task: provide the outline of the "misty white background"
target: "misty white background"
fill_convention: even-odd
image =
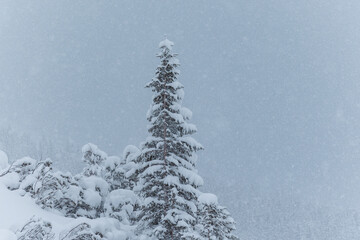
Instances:
[[[154,56],[158,51],[158,45],[165,33],[175,44],[174,51],[178,53],[181,64],[180,80],[185,86],[184,105],[194,111],[192,122],[199,128],[195,138],[204,145],[205,151],[199,153],[198,169],[205,182],[204,191],[211,191],[219,196],[220,203],[228,207],[237,221],[239,233],[248,221],[242,217],[242,204],[267,198],[282,202],[295,200],[332,209],[360,209],[360,15],[360,2],[355,0],[345,1],[292,1],[286,0],[222,1],[18,1],[2,0],[0,6],[0,126],[13,126],[18,131],[37,136],[44,135],[73,142],[80,146],[91,141],[110,154],[120,155],[127,144],[137,145],[147,137],[145,114],[151,102],[151,92],[143,87],[153,76],[159,60]],[[66,170],[66,159],[62,168]]]

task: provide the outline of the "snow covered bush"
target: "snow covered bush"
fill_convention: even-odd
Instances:
[[[107,156],[107,154],[99,149],[97,146],[91,143],[88,143],[82,147],[83,159],[83,161],[87,164],[83,171],[83,175],[88,176],[101,176],[102,174],[103,167],[102,165],[105,160],[106,160]]]
[[[105,160],[104,165],[104,176],[105,180],[109,183],[110,187],[110,191],[120,189],[127,189],[132,190],[137,182],[137,177],[139,161],[140,151],[137,147],[132,145],[128,145],[125,149],[123,153],[123,157],[121,158],[114,156],[109,157]]]
[[[37,161],[29,157],[25,157],[15,161],[12,166],[10,170],[10,172],[15,172],[19,175],[20,181],[21,181],[34,171],[37,165]]]
[[[102,217],[101,218],[93,219],[79,218],[75,220],[65,228],[65,230],[61,231],[59,235],[59,240],[101,240],[133,240],[137,239],[135,235],[132,227],[123,225],[117,220],[112,218]]]
[[[50,172],[45,175],[41,182],[41,187],[37,188],[36,195],[36,203],[40,205],[42,208],[53,209],[57,210],[65,215],[63,216],[75,217],[78,206],[79,197],[81,189],[70,173],[65,173],[59,172]]]
[[[92,176],[87,177],[81,175],[76,178],[81,188],[80,193],[80,198],[78,203],[76,215],[78,216],[82,216],[90,218],[99,218],[104,211],[104,205],[107,194],[108,196],[109,186],[108,184],[102,177]]]
[[[45,159],[47,160],[37,162],[34,170],[24,178],[20,185],[20,190],[21,188],[23,194],[28,193],[29,193],[33,198],[36,193],[40,189],[42,188],[43,179],[52,169],[52,163],[50,159]]]
[[[70,173],[54,172],[52,170],[52,163],[50,159],[45,159],[47,160],[37,162],[33,159],[29,158],[22,158],[22,159],[15,161],[9,171],[1,180],[4,183],[12,190],[19,188],[19,193],[22,195],[28,194],[35,199],[36,203],[43,208],[57,210],[67,216],[75,216],[77,209],[80,192],[81,189]]]
[[[122,223],[127,225],[131,225],[135,223],[136,218],[136,214],[135,210],[139,204],[138,197],[134,193],[134,192],[130,190],[119,189],[111,192],[109,195],[105,204],[105,210],[106,216],[114,218],[118,220]]]
[[[80,223],[82,224],[79,224],[74,227],[69,231],[61,234],[59,238],[61,240],[99,240],[103,239],[101,235],[99,234],[94,233],[89,224],[85,223]]]
[[[27,188],[35,182],[37,180],[33,177],[35,176],[29,176],[33,174],[37,166],[37,161],[33,159],[28,157],[24,157],[14,162],[9,166],[7,170],[0,175],[1,179],[2,182],[6,185],[8,189],[13,190],[15,190],[19,188],[19,187],[23,188]],[[25,181],[22,186],[21,185],[23,181]],[[31,191],[30,189],[27,190]]]
[[[104,163],[107,161],[108,157],[106,153],[102,151],[95,145],[91,143],[85,144],[82,149],[83,160],[86,164],[85,168],[84,168],[82,173],[74,177],[78,183],[81,189],[79,192],[79,202],[78,200],[76,215],[91,218],[98,218],[103,214],[104,210],[104,205],[105,199],[109,191],[109,184],[103,179],[104,173]]]
[[[33,159],[28,157],[26,157],[15,161],[1,176],[1,180],[10,190],[14,190],[19,188],[22,181],[35,170],[37,161]]]
[[[141,153],[141,151],[137,147],[132,145],[128,145],[124,150],[123,155],[124,163],[125,161],[123,168],[125,171],[125,185],[124,189],[128,189],[133,190],[138,181],[138,177],[140,165],[141,157],[140,159]]]
[[[127,181],[125,177],[125,170],[123,167],[124,164],[120,158],[116,156],[111,156],[106,159],[104,163],[104,178],[108,183],[110,187],[110,191],[118,189],[126,189],[128,184],[127,185]]]
[[[75,216],[76,211],[81,188],[79,186],[70,173],[65,174],[61,172],[52,172],[52,163],[50,159],[47,159],[43,161],[37,161],[27,157],[18,160],[14,162],[5,175],[0,178],[0,181],[6,185],[11,190],[19,189],[19,193],[22,195],[28,194],[33,198],[35,198],[36,203],[43,208],[57,210],[67,216]]]
[[[32,217],[22,228],[22,229],[18,230],[16,233],[18,240],[52,240],[56,238],[54,238],[54,234],[52,231],[52,226],[50,222],[43,221],[41,218]]]

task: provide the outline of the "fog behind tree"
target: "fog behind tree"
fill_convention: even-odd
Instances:
[[[199,154],[198,169],[206,184],[203,188],[217,194],[221,203],[229,208],[238,224],[239,232],[259,222],[252,220],[258,207],[248,217],[244,212],[247,205],[267,200],[275,210],[278,201],[283,204],[279,215],[286,216],[287,202],[299,202],[334,213],[359,208],[360,136],[359,81],[360,33],[358,12],[360,7],[359,1],[318,1],[310,3],[295,1],[202,1],[191,2],[123,1],[62,1],[38,3],[24,1],[16,2],[8,0],[0,4],[0,81],[2,88],[0,96],[0,122],[3,127],[12,126],[16,131],[37,138],[55,139],[65,145],[69,142],[77,146],[93,141],[109,154],[120,155],[127,144],[138,145],[147,136],[145,115],[150,103],[151,93],[143,87],[153,76],[158,63],[155,57],[158,43],[165,34],[176,43],[174,50],[179,53],[181,74],[180,80],[185,86],[185,105],[193,111],[193,121],[199,129],[196,137],[206,150]],[[67,170],[68,157],[56,165]]]

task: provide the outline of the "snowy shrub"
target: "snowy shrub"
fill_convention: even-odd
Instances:
[[[125,171],[122,166],[124,165],[120,158],[115,156],[111,156],[106,159],[104,163],[104,178],[108,183],[110,187],[110,191],[118,189],[123,189],[127,188],[128,184],[127,183],[127,179],[125,179]]]
[[[91,143],[88,143],[82,147],[83,159],[83,160],[87,165],[84,169],[83,171],[83,175],[88,176],[93,176],[93,175],[97,176],[101,176],[102,174],[103,167],[102,166],[103,162],[107,159],[107,154],[99,149],[97,146]]]
[[[60,234],[59,240],[98,240],[103,239],[101,235],[99,234],[95,234],[92,230],[90,225],[86,223],[81,223],[73,228],[69,231],[65,233]]]
[[[24,157],[15,161],[12,165],[9,170],[9,173],[14,173],[18,174],[19,178],[20,183],[21,182],[36,169],[37,161],[33,159],[28,157]]]
[[[61,212],[66,216],[74,217],[76,212],[79,197],[80,193],[80,188],[77,183],[73,178],[70,173],[65,174],[61,172],[48,172],[44,177],[40,183],[38,188],[36,188],[36,203],[40,205],[43,208],[51,209],[55,209]]]
[[[87,177],[83,176],[78,176],[77,179],[81,188],[79,201],[78,206],[77,216],[82,216],[90,218],[98,218],[105,211],[103,210],[105,199],[108,193],[109,185],[103,178],[95,176],[91,176]]]
[[[123,188],[133,190],[138,180],[139,169],[139,165],[141,152],[137,147],[132,145],[128,145],[125,149],[123,153],[123,157],[125,162],[123,168],[126,173],[125,172],[126,187]]]
[[[104,177],[110,186],[110,191],[118,189],[127,189],[132,190],[137,182],[137,176],[138,162],[140,154],[140,150],[136,147],[132,145],[130,145],[125,148],[122,159],[118,157],[112,156],[107,158],[104,164]]]
[[[85,144],[82,149],[83,160],[86,164],[82,174],[76,176],[75,178],[81,188],[79,195],[80,198],[78,203],[76,215],[91,218],[99,218],[104,211],[104,202],[109,190],[109,184],[103,179],[104,173],[104,163],[107,162],[108,157],[106,153],[102,151],[95,145],[91,143]],[[108,164],[111,168],[111,161],[112,159],[115,166],[116,162],[113,158],[109,161],[110,163]]]
[[[26,157],[15,161],[8,169],[8,170],[1,174],[1,181],[11,190],[15,190],[21,187],[21,182],[34,172],[35,169],[37,164],[35,160],[28,157]],[[29,179],[27,181],[29,185],[33,181]]]
[[[43,178],[52,170],[52,163],[50,159],[46,159],[45,161],[41,161],[37,163],[34,170],[28,175],[24,178],[20,185],[20,189],[24,191],[25,194],[25,192],[30,193],[31,196],[34,196],[37,191],[42,187]]]
[[[137,207],[138,203],[138,199],[134,192],[130,190],[118,189],[119,190],[115,190],[110,193],[105,204],[105,210],[106,216],[114,218],[118,220],[122,223],[128,225],[130,225],[134,223],[136,217],[135,210]]]
[[[132,227],[123,225],[115,219],[111,218],[99,218],[90,220],[90,219],[81,218],[81,219],[76,220],[67,227],[66,230],[62,231],[59,236],[59,240],[76,240],[81,239],[100,240],[132,240],[137,239],[134,234],[134,230]]]
[[[50,222],[43,221],[41,218],[36,218],[34,217],[21,228],[23,229],[18,230],[16,233],[18,240],[52,240],[56,238],[54,238],[54,234],[52,231],[52,226]]]

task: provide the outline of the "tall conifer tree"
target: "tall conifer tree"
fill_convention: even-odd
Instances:
[[[194,239],[196,235],[194,231],[197,210],[196,203],[199,192],[197,188],[203,184],[202,178],[198,176],[195,168],[196,160],[195,152],[202,149],[201,145],[190,136],[197,131],[195,126],[187,122],[191,117],[191,111],[181,106],[184,94],[182,85],[177,79],[180,73],[178,69],[179,62],[172,50],[173,43],[166,39],[159,44],[161,52],[157,55],[160,59],[160,64],[156,70],[155,77],[145,86],[154,92],[152,103],[147,115],[150,124],[148,128],[150,135],[142,145],[141,154],[141,165],[139,173],[138,191],[144,202],[140,217],[140,230],[149,237],[160,239]]]

